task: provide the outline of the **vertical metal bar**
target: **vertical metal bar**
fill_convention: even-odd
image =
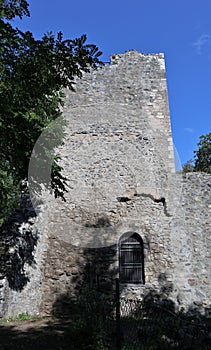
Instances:
[[[117,346],[117,350],[121,350],[121,333],[120,316],[120,293],[119,284],[119,280],[120,279],[116,278],[116,334]]]
[[[99,292],[100,288],[99,275],[99,274],[96,275],[97,279],[97,289]]]

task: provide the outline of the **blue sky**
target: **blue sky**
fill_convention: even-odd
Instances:
[[[52,1],[48,0],[29,0],[31,17],[20,22],[16,20],[14,24],[23,29],[32,31],[36,38],[40,38],[42,34],[51,31],[55,32],[62,31],[66,38],[75,38],[85,33],[88,37],[88,42],[96,44],[103,53],[102,60],[107,62],[111,53],[122,53],[127,50],[133,49],[147,53],[165,52],[171,122],[174,142],[182,163],[193,157],[193,150],[197,148],[197,143],[200,135],[211,132],[211,19],[211,0],[179,0],[175,1],[167,0],[108,0],[104,1],[90,0],[73,1],[69,0]]]

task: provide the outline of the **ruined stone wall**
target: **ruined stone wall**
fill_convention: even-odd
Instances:
[[[142,55],[136,51],[131,51],[121,55],[112,55],[110,65],[98,69],[84,75],[82,80],[76,80],[76,92],[66,91],[66,101],[63,114],[67,123],[65,141],[59,150],[61,157],[61,164],[68,183],[68,191],[65,202],[49,196],[43,212],[38,215],[40,237],[35,253],[38,265],[28,270],[30,281],[19,294],[7,288],[7,308],[3,315],[14,315],[21,312],[48,314],[52,312],[57,312],[62,304],[67,306],[88,284],[93,283],[106,292],[112,291],[114,287],[114,279],[119,275],[119,239],[127,232],[135,232],[142,237],[144,248],[144,264],[145,284],[139,285],[121,284],[121,296],[139,298],[148,294],[159,293],[162,298],[171,300],[178,307],[208,307],[210,303],[210,288],[209,284],[210,262],[210,217],[208,213],[210,209],[210,176],[205,174],[191,174],[184,177],[175,173],[172,139],[168,105],[164,58],[163,54]],[[31,293],[32,287],[36,293]]]
[[[179,175],[174,187],[176,192],[180,188],[180,195],[177,201],[180,204],[172,220],[171,240],[172,250],[174,260],[173,281],[176,299],[179,304],[189,305],[189,307],[200,309],[205,308],[210,308],[211,302],[211,288],[210,283],[211,261],[211,184],[211,175],[203,173],[188,173],[181,179]]]
[[[48,226],[48,214],[43,206],[41,206],[37,216],[32,205],[26,185],[21,192],[21,197],[20,208],[15,210],[1,228],[0,255],[1,268],[0,271],[0,317],[14,317],[22,313],[27,313],[33,315],[40,315],[40,306],[42,298],[42,284],[44,261],[46,254],[48,242],[48,233],[46,229]]]
[[[113,239],[110,246],[93,249],[87,248],[77,248],[68,241],[66,234],[62,238],[62,232],[49,238],[49,247],[43,282],[43,296],[42,311],[51,313],[53,300],[53,309],[59,308],[59,302],[73,298],[77,298],[78,293],[92,280],[102,291],[114,291],[115,283],[114,279],[119,276],[119,259],[118,245],[120,237],[126,232],[136,232],[142,237],[144,245],[144,264],[145,284],[141,285],[127,284],[121,284],[121,296],[128,298],[140,298],[157,294],[162,299],[171,301],[177,310],[182,307],[188,310],[196,309],[201,312],[210,308],[211,291],[210,286],[210,273],[211,269],[210,254],[210,194],[211,178],[209,174],[191,173],[184,176],[176,173],[173,177],[169,191],[166,197],[166,206],[161,202],[156,202],[152,195],[142,194],[134,196],[125,202],[120,202],[122,217],[119,216],[119,220],[116,225],[111,216],[108,221],[96,222],[93,218],[92,235],[101,237],[111,230]]]
[[[210,275],[211,267],[211,221],[210,217],[211,205],[211,175],[203,173],[189,173],[185,175],[177,174],[174,176],[167,192],[166,200],[168,219],[166,217],[166,228],[162,221],[160,230],[156,227],[157,232],[156,241],[152,234],[153,230],[150,227],[148,238],[148,249],[145,254],[146,264],[149,257],[153,268],[153,272],[148,272],[146,267],[146,276],[152,274],[151,278],[148,283],[141,287],[129,286],[123,290],[123,295],[133,297],[150,295],[158,292],[161,298],[172,301],[176,309],[196,310],[203,313],[206,310],[210,310],[211,300]],[[152,248],[152,257],[148,254]],[[160,216],[156,219],[160,222]],[[161,240],[163,234],[163,243]]]

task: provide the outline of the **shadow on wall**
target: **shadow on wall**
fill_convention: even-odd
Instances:
[[[54,316],[59,317],[69,316],[72,311],[72,306],[79,301],[84,299],[84,298],[88,300],[93,294],[98,296],[102,295],[105,299],[114,300],[115,296],[115,287],[114,283],[116,275],[116,269],[111,267],[116,261],[116,246],[110,246],[112,247],[96,248],[84,249],[83,254],[86,258],[86,262],[83,271],[81,271],[80,276],[76,275],[72,276],[71,280],[71,284],[75,284],[75,288],[78,292],[77,296],[73,295],[68,291],[64,294],[58,296],[53,306],[52,312]],[[88,301],[92,303],[92,298]]]
[[[117,251],[116,246],[94,249],[83,249],[86,260],[83,273],[83,281],[79,276],[75,275],[71,282],[77,284],[78,295],[73,295],[68,289],[65,294],[58,295],[52,310],[53,319],[40,320],[35,323],[28,323],[28,328],[11,326],[0,325],[0,342],[3,349],[12,350],[23,348],[34,350],[42,347],[48,350],[64,349],[83,350],[91,349],[96,350],[116,349],[145,350],[171,349],[188,350],[210,350],[211,328],[210,322],[211,304],[206,316],[201,315],[199,311],[192,308],[186,312],[177,313],[175,305],[169,296],[173,288],[172,284],[168,282],[165,273],[159,275],[160,290],[156,291],[152,288],[148,290],[142,301],[120,298],[115,282],[117,281],[115,264]],[[11,262],[6,272],[11,288],[21,290],[28,280],[24,270],[25,264],[34,264],[33,251],[38,239],[29,228],[24,230],[17,238],[15,235],[27,218],[28,213],[23,213],[22,220],[17,221],[15,233],[10,226],[11,237],[14,241],[15,252],[11,255]],[[108,220],[99,220],[98,225],[109,225]]]
[[[36,214],[27,196],[27,206],[23,202],[22,206],[14,211],[8,219],[2,226],[0,229],[0,272],[1,278],[6,277],[10,288],[17,291],[21,291],[28,282],[29,278],[26,273],[26,265],[32,266],[36,264],[33,253],[37,244],[38,238],[38,233],[33,226],[36,216]]]
[[[199,310],[191,306],[187,312],[181,311],[177,313],[175,303],[169,297],[173,289],[173,285],[167,281],[165,273],[160,274],[159,278],[160,290],[149,289],[142,300],[121,298],[118,292],[119,288],[115,289],[116,273],[115,269],[112,270],[111,265],[104,265],[104,277],[98,275],[102,273],[101,267],[101,263],[105,262],[105,257],[108,252],[104,249],[87,250],[87,263],[85,267],[84,274],[86,277],[80,287],[80,291],[77,297],[73,297],[68,291],[64,294],[58,296],[53,306],[52,314],[61,322],[69,320],[71,326],[68,331],[69,338],[74,349],[111,349],[156,350],[160,349],[201,350],[207,350],[211,349],[211,324],[210,320],[211,308],[207,309],[207,315],[202,315]],[[112,256],[112,261],[116,261],[116,253],[114,250]]]

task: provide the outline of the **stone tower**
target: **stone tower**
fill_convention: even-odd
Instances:
[[[143,54],[136,51],[129,51],[124,54],[111,56],[111,63],[83,75],[83,79],[76,79],[75,92],[66,91],[66,100],[63,115],[67,123],[64,143],[59,150],[64,174],[68,181],[68,190],[65,203],[50,196],[46,202],[44,210],[38,215],[34,226],[39,228],[40,238],[35,254],[37,266],[29,269],[29,282],[21,292],[13,291],[5,286],[6,300],[3,314],[12,315],[25,311],[32,313],[50,313],[64,296],[69,298],[76,297],[84,286],[87,274],[101,289],[112,290],[114,278],[119,276],[122,296],[140,298],[154,291],[162,293],[164,298],[171,299],[175,306],[181,305],[187,308],[196,302],[205,308],[209,306],[210,291],[208,285],[210,260],[208,258],[208,246],[210,222],[205,213],[208,205],[210,176],[193,174],[184,179],[181,174],[175,174],[173,145],[170,122],[164,60],[164,54]],[[198,248],[201,252],[202,260],[199,267]],[[198,202],[198,213],[193,202],[194,197]]]

